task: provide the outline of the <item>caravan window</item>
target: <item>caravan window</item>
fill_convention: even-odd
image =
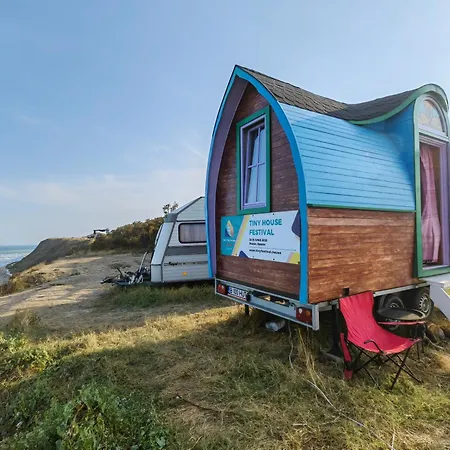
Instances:
[[[180,243],[188,244],[189,243],[206,243],[206,226],[204,222],[202,223],[183,223],[179,225],[179,239]]]

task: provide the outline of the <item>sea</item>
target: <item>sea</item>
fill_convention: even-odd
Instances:
[[[36,245],[11,245],[9,246],[0,246],[0,268],[1,268],[13,262],[19,261],[33,251],[36,247]]]

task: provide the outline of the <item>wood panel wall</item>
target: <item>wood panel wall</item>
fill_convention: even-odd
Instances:
[[[344,288],[350,288],[350,293],[358,293],[370,290],[374,291],[404,286],[419,281],[412,278],[415,247],[415,214],[377,211],[367,211],[321,208],[308,208],[309,237],[309,303],[315,303],[340,297]]]
[[[268,102],[259,94],[254,87],[249,85],[244,93],[234,118],[226,143],[219,173],[218,187],[216,197],[216,225],[217,265],[217,277],[244,283],[266,289],[275,292],[298,296],[300,277],[300,269],[298,265],[220,255],[221,233],[221,216],[237,215],[236,181],[236,124],[252,114],[267,106]],[[288,141],[275,113],[271,110],[271,210],[275,212],[281,211],[298,210],[298,187],[297,176]]]

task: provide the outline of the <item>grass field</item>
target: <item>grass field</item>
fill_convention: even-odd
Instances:
[[[144,324],[119,329],[112,321],[109,329],[72,334],[49,331],[35,314],[26,311],[18,313],[2,332],[0,339],[0,447],[7,449],[272,449],[450,449],[450,357],[447,346],[441,349],[427,348],[420,361],[410,363],[425,383],[419,385],[402,375],[393,392],[387,389],[392,378],[393,369],[384,368],[376,374],[382,387],[376,388],[364,374],[349,383],[342,381],[342,368],[334,362],[320,362],[319,349],[328,345],[326,330],[318,335],[292,326],[282,332],[270,333],[261,326],[264,317],[254,311],[248,319],[240,307],[214,297],[210,285],[192,288],[164,289],[139,288],[110,293],[99,300],[94,308],[109,314],[140,309],[150,312]]]

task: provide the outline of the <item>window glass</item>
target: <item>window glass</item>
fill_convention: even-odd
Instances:
[[[248,185],[246,199],[245,203],[247,204],[251,204],[256,203],[257,199],[257,177],[258,173],[257,170],[258,170],[257,166],[251,168],[247,170],[248,175],[248,179],[247,181]]]
[[[264,164],[266,161],[266,150],[265,146],[266,140],[266,133],[265,128],[262,128],[260,131],[260,139],[262,146],[261,144],[259,155],[259,162],[260,164]]]
[[[183,223],[179,225],[179,239],[180,243],[206,243],[206,226],[204,222],[202,223]]]
[[[445,133],[445,128],[442,117],[439,111],[436,106],[431,100],[426,99],[421,102],[419,106],[418,117],[419,124],[424,127],[431,128],[442,133]]]
[[[265,168],[266,160],[266,142],[265,121],[263,117],[260,121],[251,124],[243,130],[243,141],[247,143],[246,151],[241,153],[244,170],[242,172],[244,176],[244,180],[241,184],[244,190],[243,195],[243,208],[264,205],[266,201],[265,195],[266,185],[266,172]]]
[[[258,168],[258,178],[257,197],[257,202],[265,202],[266,194],[266,168],[265,164],[263,165],[259,165]]]

